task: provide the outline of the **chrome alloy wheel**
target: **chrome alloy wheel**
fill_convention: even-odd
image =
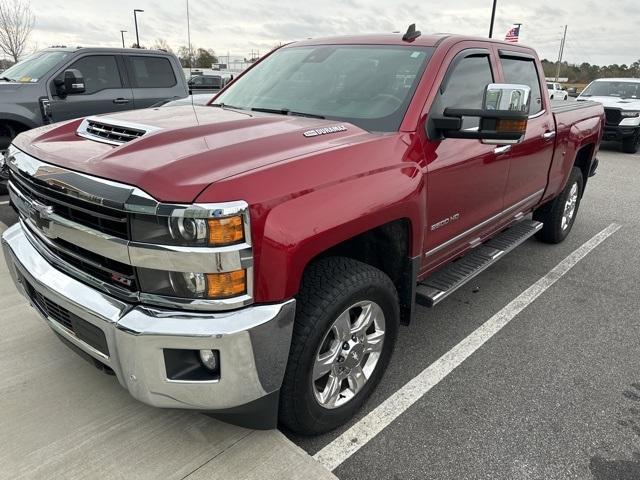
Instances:
[[[563,231],[567,229],[570,225],[575,213],[578,197],[578,183],[575,181],[571,188],[567,199],[565,205],[561,223],[561,227]]]
[[[312,385],[317,402],[324,408],[333,409],[346,404],[359,393],[372,375],[379,360],[383,347],[385,335],[385,318],[381,307],[373,301],[363,301],[355,304],[344,311],[333,323],[324,337],[316,354],[313,368]]]

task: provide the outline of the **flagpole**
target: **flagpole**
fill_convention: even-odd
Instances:
[[[489,38],[492,38],[494,24],[496,8],[497,4],[497,0],[493,0],[493,4],[491,18],[489,33]]]
[[[557,65],[556,76],[555,81],[558,82],[558,79],[560,74],[560,70],[563,54],[564,47],[566,38],[567,29],[567,25],[565,25],[564,28],[564,32],[560,47]]]

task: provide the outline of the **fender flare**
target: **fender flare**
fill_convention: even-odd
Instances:
[[[426,194],[424,177],[420,169],[413,164],[398,166],[345,180],[291,198],[273,208],[268,214],[265,222],[261,249],[256,272],[256,301],[274,301],[292,297],[297,293],[304,270],[313,259],[329,249],[362,233],[399,219],[407,219],[410,227],[409,249],[410,256],[421,255],[426,205]]]

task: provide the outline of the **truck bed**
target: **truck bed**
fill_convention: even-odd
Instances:
[[[579,101],[581,102],[573,101],[568,101],[563,103],[559,103],[551,102],[551,111],[555,114],[560,113],[587,108],[599,105],[598,102],[590,101]]]

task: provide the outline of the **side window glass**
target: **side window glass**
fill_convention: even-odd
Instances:
[[[138,88],[165,88],[174,86],[177,82],[171,64],[168,59],[163,57],[143,56],[131,56],[130,58],[133,77]]]
[[[494,82],[488,55],[466,57],[458,61],[453,68],[444,84],[440,88],[440,93],[436,103],[436,111],[440,114],[448,107],[478,109],[482,108],[485,90],[487,85]],[[462,129],[470,129],[479,127],[479,117],[464,117]]]
[[[508,83],[528,85],[531,89],[531,101],[530,114],[536,114],[542,110],[542,98],[538,74],[535,63],[532,59],[506,58],[501,58],[505,81]],[[558,84],[552,84],[555,88]]]
[[[122,83],[115,56],[109,55],[95,55],[83,57],[64,69],[76,69],[80,71],[84,77],[85,87],[84,95],[92,94],[105,89],[117,89],[122,88]],[[63,80],[64,76],[64,71],[56,77],[56,80]]]

